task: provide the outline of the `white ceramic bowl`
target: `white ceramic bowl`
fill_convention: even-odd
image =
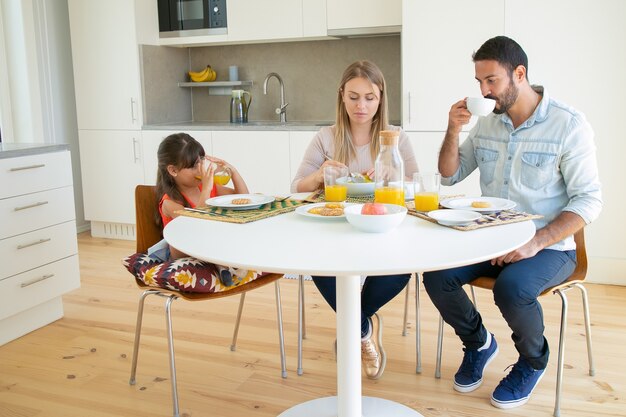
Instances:
[[[440,210],[434,210],[427,213],[429,217],[435,219],[439,223],[446,226],[459,226],[468,224],[478,219],[483,215],[474,211],[467,210],[445,209]]]
[[[387,210],[387,214],[381,215],[365,215],[361,214],[361,211],[363,204],[355,204],[345,208],[344,211],[347,221],[353,226],[361,231],[373,233],[381,233],[390,231],[399,225],[404,219],[407,213],[406,207],[390,204],[385,204]]]
[[[337,184],[346,184],[347,188],[347,192],[348,196],[363,196],[374,195],[375,183],[373,182],[365,182],[361,183],[349,182],[347,177],[337,178]]]
[[[496,102],[492,99],[481,97],[468,97],[466,100],[466,104],[468,109],[472,115],[479,116],[485,116],[492,112],[495,107]]]

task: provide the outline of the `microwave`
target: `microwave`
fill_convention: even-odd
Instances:
[[[215,35],[227,34],[227,23],[226,0],[158,0],[159,33],[161,38],[188,36]]]

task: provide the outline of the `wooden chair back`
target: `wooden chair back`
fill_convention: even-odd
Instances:
[[[576,243],[576,250],[577,264],[575,269],[571,275],[563,282],[553,287],[551,287],[543,291],[541,295],[544,295],[552,292],[558,289],[568,286],[574,282],[581,282],[585,281],[588,265],[584,235],[584,227],[574,234],[574,238]],[[470,283],[473,286],[485,289],[493,290],[496,280],[495,278],[489,277],[480,277]]]
[[[156,199],[156,187],[149,185],[137,185],[135,189],[136,226],[136,252],[146,253],[147,249],[162,239],[162,231],[155,221],[155,217],[158,211]]]

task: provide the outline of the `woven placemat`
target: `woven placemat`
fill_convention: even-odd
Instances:
[[[449,226],[441,225],[441,226],[463,231],[473,230],[488,227],[520,222],[530,220],[542,218],[542,215],[531,214],[514,210],[503,210],[503,211],[481,215],[483,216],[467,225],[459,226]],[[436,220],[428,216],[427,213],[416,211],[414,207],[414,202],[407,201],[408,214],[428,221],[434,223],[439,224]]]
[[[196,207],[193,211],[187,210],[182,210],[176,211],[176,214],[185,216],[218,221],[243,224],[294,211],[299,206],[309,204],[305,201],[300,201],[287,199],[282,201],[276,201],[263,205],[257,209],[245,210],[235,210],[209,206]]]
[[[314,192],[305,198],[303,201],[310,203],[314,203],[325,202],[325,194],[323,189]],[[370,195],[368,196],[350,196],[344,201],[350,203],[365,203],[374,201],[374,195]]]

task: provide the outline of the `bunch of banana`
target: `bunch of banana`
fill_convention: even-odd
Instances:
[[[190,71],[188,72],[190,79],[194,82],[206,82],[215,81],[217,75],[215,71],[210,67],[212,66],[208,65],[203,71],[197,72]]]

